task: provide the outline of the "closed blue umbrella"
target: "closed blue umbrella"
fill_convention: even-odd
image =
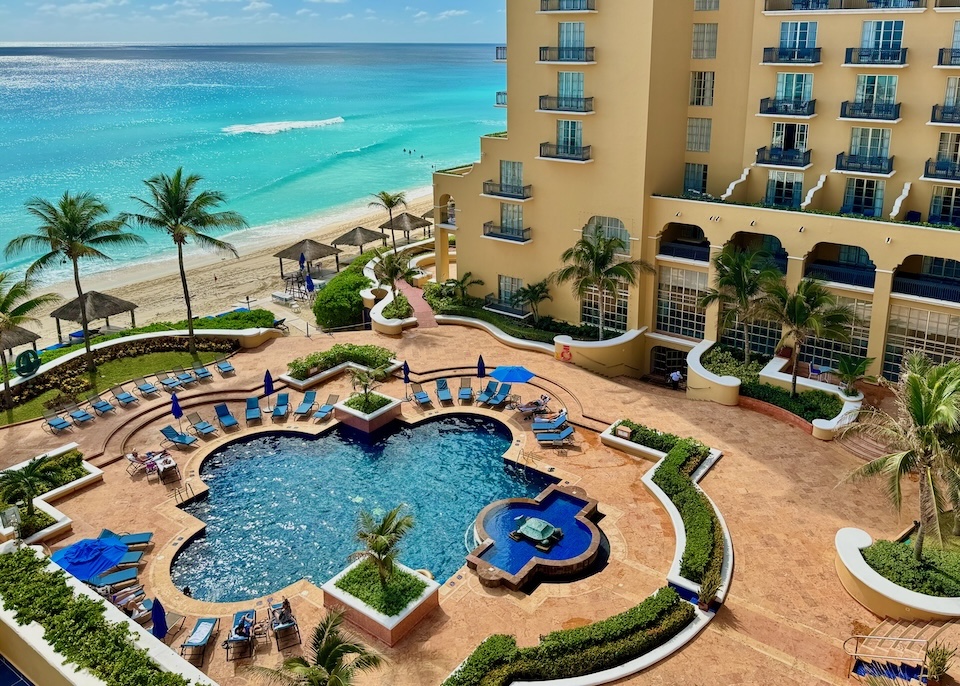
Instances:
[[[499,366],[489,375],[502,383],[526,383],[536,376],[536,375],[525,368],[521,366]]]
[[[478,359],[477,367],[478,371],[477,372],[478,378],[484,378],[486,375],[486,370],[484,360],[481,354]]]
[[[155,597],[151,610],[151,618],[153,623],[152,634],[160,640],[164,639],[168,632],[168,628],[165,611],[159,599]]]
[[[55,552],[51,557],[54,562],[81,581],[87,581],[116,566],[129,549],[114,536],[102,539],[84,539],[67,547]]]
[[[264,378],[264,394],[268,397],[274,393],[274,388],[273,381],[271,373],[268,368],[265,373]],[[269,401],[268,406],[269,408]]]
[[[306,258],[304,253],[301,253],[299,259],[299,266],[302,271],[305,267],[306,263]]]
[[[174,393],[171,397],[171,412],[172,416],[178,420],[178,426],[182,427],[180,421],[184,414],[179,402],[178,396]]]
[[[409,399],[407,392],[406,387],[410,382],[410,378],[409,377],[410,373],[410,369],[407,361],[404,361],[402,369],[403,375],[403,381],[405,388],[405,399]]]
[[[305,284],[306,288],[309,293],[313,293],[315,290],[315,284],[310,274],[308,273],[305,279]]]

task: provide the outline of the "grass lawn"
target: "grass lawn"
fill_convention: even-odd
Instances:
[[[92,390],[102,393],[108,393],[110,388],[116,385],[131,381],[134,377],[149,376],[160,370],[169,370],[176,366],[191,367],[195,360],[188,352],[158,352],[140,356],[110,361],[99,366],[94,374],[89,377],[92,385]],[[59,390],[51,390],[9,410],[0,413],[0,426],[41,417],[44,408],[44,404],[58,395]],[[224,353],[214,352],[200,352],[197,356],[202,363],[208,364]]]
[[[396,616],[412,601],[420,597],[427,585],[420,577],[396,569],[385,587],[381,586],[376,568],[370,561],[363,561],[336,583],[337,587],[387,616]]]

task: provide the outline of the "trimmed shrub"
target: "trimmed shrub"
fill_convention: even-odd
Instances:
[[[864,558],[871,568],[888,580],[904,588],[927,595],[941,597],[960,597],[960,552],[929,547],[925,547],[922,560],[918,561],[914,558],[912,546],[897,542],[880,540],[862,551]]]
[[[52,481],[51,485],[41,484],[34,496],[39,496],[61,486],[65,485],[88,474],[81,464],[83,456],[78,450],[71,450],[59,456],[48,458],[47,463],[52,467],[47,474]],[[20,537],[26,538],[55,523],[54,519],[43,511],[36,509],[33,516],[28,516],[26,505],[19,508],[21,520],[20,531]],[[0,510],[5,509],[11,505],[0,500]]]
[[[702,358],[703,366],[709,371],[719,376],[732,376],[741,380],[742,384],[753,383],[759,383],[759,374],[769,359],[752,359],[748,365],[742,361],[742,351],[735,352],[726,346],[716,345]]]
[[[631,429],[630,441],[661,452],[668,453],[682,438],[673,434],[664,432],[624,419],[617,423],[614,427],[625,426]],[[693,439],[686,439],[689,441],[709,451],[708,447]]]
[[[390,404],[393,400],[385,396],[372,392],[366,397],[361,393],[353,396],[343,403],[344,405],[352,409],[365,414],[371,414]]]
[[[354,265],[352,263],[348,268],[336,276],[322,289],[318,292],[313,304],[313,312],[320,327],[330,329],[353,326],[363,323],[363,302],[360,292],[371,286],[371,280],[362,275],[361,270],[351,271]]]
[[[791,397],[790,391],[764,383],[742,383],[739,394],[778,406],[810,422],[816,419],[831,419],[839,415],[843,408],[843,402],[834,394],[819,390],[812,390],[798,393],[796,397]]]
[[[325,351],[319,351],[302,358],[298,358],[287,364],[288,372],[291,377],[300,380],[305,380],[313,373],[318,373],[347,362],[351,362],[374,369],[388,366],[393,358],[394,352],[383,347],[371,345],[337,344]]]
[[[390,319],[405,319],[413,315],[413,308],[408,299],[403,293],[398,292],[394,294],[394,300],[386,306],[382,311],[383,316]]]
[[[422,579],[396,568],[385,587],[381,586],[379,575],[375,566],[367,559],[337,581],[336,587],[358,599],[387,616],[396,616],[401,612],[413,601],[420,597],[427,585]]]

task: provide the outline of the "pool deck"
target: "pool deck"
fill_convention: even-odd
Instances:
[[[597,430],[622,417],[699,440],[723,451],[725,455],[701,483],[726,518],[736,550],[736,571],[726,604],[710,627],[678,655],[622,683],[697,686],[745,684],[847,685],[848,659],[840,648],[847,637],[880,622],[844,592],[834,570],[834,535],[841,526],[858,526],[876,537],[894,537],[913,517],[915,492],[907,494],[902,520],[889,508],[880,483],[847,483],[842,480],[861,462],[842,449],[746,409],[688,401],[683,394],[626,379],[607,380],[540,354],[509,349],[481,332],[453,326],[409,331],[396,340],[368,332],[312,337],[290,336],[232,357],[238,374],[178,394],[186,412],[197,410],[210,421],[214,402],[227,402],[243,424],[242,403],[246,395],[259,394],[265,368],[278,377],[289,359],[341,342],[374,343],[391,348],[416,371],[473,365],[481,352],[489,370],[499,364],[523,364],[539,375],[533,384],[514,387],[526,399],[548,393],[567,408],[573,421]],[[675,544],[669,518],[639,480],[651,465],[600,445],[598,434],[578,428],[578,444],[565,451],[537,447],[527,423],[511,410],[493,412],[525,434],[525,442],[512,448],[518,460],[559,474],[600,501],[601,527],[611,542],[610,561],[603,570],[585,579],[565,584],[542,584],[529,595],[484,587],[465,567],[442,587],[440,608],[396,648],[382,651],[390,658],[383,670],[360,678],[360,684],[437,685],[487,634],[514,633],[525,646],[551,630],[581,625],[628,609],[664,584]],[[251,603],[265,609],[266,601],[214,605],[185,597],[173,588],[166,570],[174,550],[196,529],[196,520],[176,508],[176,485],[147,482],[144,475],[127,476],[123,452],[157,448],[160,427],[171,422],[168,394],[57,437],[49,436],[37,422],[0,429],[0,469],[74,440],[91,461],[104,469],[104,483],[59,500],[55,505],[74,520],[74,533],[50,546],[55,549],[107,529],[155,532],[156,545],[147,555],[140,577],[167,608],[188,615],[187,628],[171,642],[176,650],[197,616],[210,613],[226,618]],[[320,591],[304,581],[287,589],[305,641],[323,612]],[[202,669],[223,685],[254,683],[242,674],[245,661],[226,663],[219,642],[229,629],[227,618]],[[272,667],[299,649],[278,653],[273,645],[260,645],[253,664]],[[192,489],[200,489],[192,450],[174,452]],[[349,396],[349,380],[340,377],[317,388],[319,401],[329,393]],[[452,410],[435,408],[425,412],[406,402],[403,414],[414,419]],[[392,378],[381,391],[403,398],[402,382]],[[960,643],[960,629],[953,624],[941,638]],[[434,397],[432,382],[424,386]]]

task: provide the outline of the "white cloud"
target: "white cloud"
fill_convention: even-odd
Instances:
[[[248,5],[242,8],[242,11],[249,12],[255,12],[272,7],[272,4],[261,0],[251,0]]]

